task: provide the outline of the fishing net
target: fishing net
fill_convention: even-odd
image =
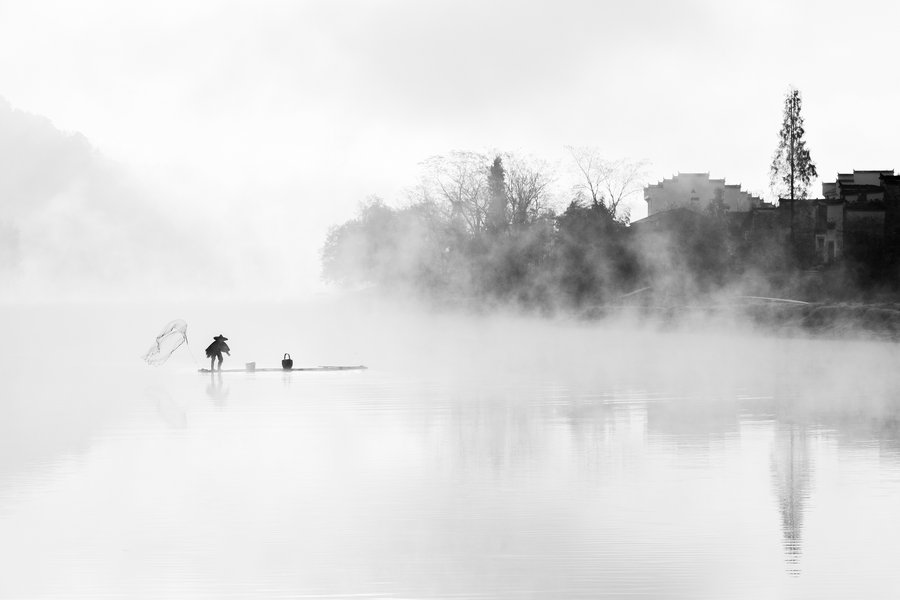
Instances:
[[[187,323],[181,319],[176,319],[167,324],[158,335],[155,342],[146,353],[143,358],[148,364],[156,366],[165,363],[174,352],[183,344],[187,344],[188,340],[186,335]]]

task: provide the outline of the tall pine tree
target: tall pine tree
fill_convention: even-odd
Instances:
[[[506,175],[501,156],[497,155],[495,158],[488,175],[489,200],[487,214],[487,228],[489,232],[496,234],[507,229],[508,223],[507,213],[508,203],[508,199],[506,189]]]
[[[785,97],[783,122],[779,135],[779,142],[770,168],[772,189],[781,197],[786,193],[790,200],[790,232],[792,244],[794,240],[794,205],[796,200],[805,200],[811,180],[817,176],[816,166],[812,161],[804,139],[804,120],[801,114],[801,99],[799,90],[791,87]]]

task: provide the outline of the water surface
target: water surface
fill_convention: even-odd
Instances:
[[[0,598],[599,598],[896,598],[900,590],[895,558],[900,552],[900,455],[898,350],[889,343],[775,338],[719,329],[668,331],[509,319],[361,315],[327,310],[299,315],[281,306],[237,318],[222,306],[213,328],[231,318],[232,367],[250,359],[275,364],[285,350],[300,364],[366,362],[365,372],[198,375],[189,352],[156,370],[135,360],[166,320],[149,308],[7,308],[2,325],[21,342],[5,350],[0,378]],[[191,342],[196,355],[204,339],[220,332],[211,328]],[[46,369],[51,344],[61,363]],[[193,332],[209,313],[189,317]]]

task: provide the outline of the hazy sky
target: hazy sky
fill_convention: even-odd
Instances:
[[[822,176],[831,179],[838,170],[898,168],[900,86],[896,82],[898,3],[811,1],[598,1],[506,2],[443,1],[147,2],[0,1],[0,94],[15,108],[45,116],[60,130],[81,132],[104,156],[122,165],[147,185],[146,197],[174,220],[196,219],[222,228],[222,243],[253,246],[288,292],[318,288],[318,252],[328,226],[350,218],[359,202],[372,193],[397,201],[415,180],[420,160],[451,150],[509,150],[562,161],[564,145],[596,145],[610,157],[648,158],[652,180],[683,171],[704,171],[768,196],[768,166],[775,148],[784,94],[791,83],[803,93],[809,148]],[[634,217],[644,216],[643,200],[635,201]]]

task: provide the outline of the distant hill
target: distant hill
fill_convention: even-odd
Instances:
[[[178,215],[163,213],[148,187],[124,167],[103,156],[82,134],[59,131],[48,118],[17,110],[0,97],[0,281],[3,285],[0,295],[23,294],[45,296],[136,295],[164,287],[176,288],[183,284],[195,284],[198,279],[222,280],[222,269],[215,266],[205,243],[211,236],[207,228],[183,222]]]

